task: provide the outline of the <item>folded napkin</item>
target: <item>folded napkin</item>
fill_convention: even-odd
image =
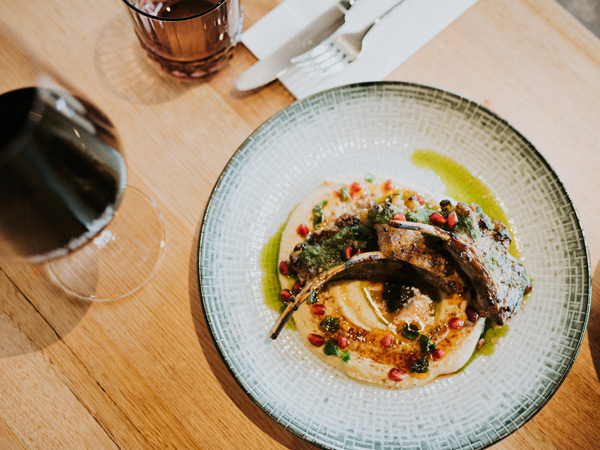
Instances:
[[[293,95],[299,99],[326,89],[346,84],[365,81],[377,81],[383,78],[451,23],[478,0],[405,0],[371,30],[365,39],[362,52],[359,58],[339,73],[323,76],[317,76],[296,69],[287,72],[279,79]],[[242,35],[241,42],[259,59],[264,58],[276,50],[289,39],[334,5],[339,0],[286,0],[266,15]],[[335,34],[360,31],[399,0],[359,0],[346,15],[346,22]]]

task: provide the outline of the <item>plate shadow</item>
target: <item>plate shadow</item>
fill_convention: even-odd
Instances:
[[[590,315],[588,319],[587,329],[588,333],[588,340],[590,347],[590,351],[597,377],[600,381],[600,297],[600,261],[596,267],[592,279],[592,295],[590,311]]]
[[[235,379],[223,361],[217,349],[207,325],[199,293],[198,262],[198,247],[201,224],[201,220],[196,230],[189,260],[189,291],[190,307],[197,337],[206,358],[214,375],[221,385],[223,390],[235,404],[242,413],[266,434],[274,439],[282,445],[290,449],[307,450],[313,450],[317,448],[284,429],[273,420],[248,396]]]

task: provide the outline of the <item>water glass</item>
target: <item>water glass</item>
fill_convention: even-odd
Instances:
[[[176,77],[183,78],[200,78],[220,70],[232,56],[234,48],[241,32],[243,17],[238,0],[123,0],[134,26],[135,32],[143,48],[151,59],[156,62],[161,69]]]

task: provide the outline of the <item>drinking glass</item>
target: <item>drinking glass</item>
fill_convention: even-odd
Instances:
[[[116,299],[136,291],[151,278],[161,260],[164,248],[164,225],[161,216],[153,202],[140,191],[127,185],[127,171],[120,143],[115,128],[106,115],[47,67],[35,59],[13,32],[0,23],[0,65],[3,75],[0,79],[0,259],[9,262],[43,263],[53,281],[71,295],[81,298],[96,300]]]
[[[179,78],[199,78],[220,70],[232,56],[242,28],[243,16],[238,0],[123,0],[134,26],[135,32],[143,48],[151,59],[156,62],[161,69]]]

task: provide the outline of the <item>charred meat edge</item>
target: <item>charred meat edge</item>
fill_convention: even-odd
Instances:
[[[512,279],[516,277],[528,279],[529,275],[524,265],[518,260],[510,255],[502,243],[492,243],[497,251],[503,252],[511,265],[511,272],[503,279],[498,272],[488,268],[484,260],[486,248],[484,245],[477,246],[477,240],[465,239],[454,233],[448,232],[438,227],[421,223],[401,221],[391,221],[389,225],[402,229],[416,231],[441,239],[445,247],[471,282],[476,293],[474,306],[479,313],[490,318],[500,325],[504,324],[507,319],[515,314],[520,308],[524,293],[528,285],[511,285],[508,278]],[[505,293],[500,292],[500,284],[506,285]],[[482,239],[491,239],[491,237],[483,237]]]
[[[461,292],[467,284],[467,278],[457,269],[457,265],[451,256],[439,241],[429,239],[421,232],[399,229],[388,225],[376,224],[374,228],[377,234],[379,249],[384,257],[405,262],[418,269],[422,269],[420,273],[425,280],[435,285],[444,292],[449,294]]]

